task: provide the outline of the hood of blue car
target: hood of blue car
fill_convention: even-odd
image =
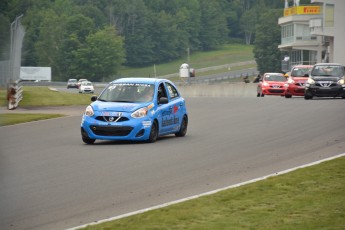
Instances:
[[[133,112],[140,108],[144,107],[147,104],[145,103],[131,103],[113,102],[108,102],[96,101],[91,104],[93,108],[94,111],[107,111],[126,112]]]

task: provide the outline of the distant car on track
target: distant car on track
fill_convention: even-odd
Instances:
[[[72,88],[78,88],[77,83],[77,79],[68,79],[67,84],[67,89]]]
[[[82,81],[79,87],[79,93],[94,93],[94,88],[93,84],[89,81]]]
[[[286,89],[285,98],[290,98],[293,96],[304,96],[305,88],[305,84],[309,76],[309,74],[313,66],[314,65],[297,65],[292,68],[291,73],[290,73],[286,83]]]
[[[82,117],[81,128],[81,132],[82,140],[88,144],[93,144],[97,139],[104,140],[121,140],[140,141],[155,142],[158,137],[163,135],[174,134],[178,137],[186,136],[188,121],[188,115],[184,98],[182,97],[177,88],[172,82],[166,79],[142,78],[122,78],[112,82],[103,90],[99,96],[93,96],[91,99],[92,103],[87,107]]]
[[[257,89],[257,97],[263,97],[266,95],[275,95],[284,96],[286,88],[285,89],[285,84],[287,80],[285,76],[281,73],[265,73],[262,78],[258,84]]]
[[[79,79],[77,83],[77,88],[79,89],[80,86],[83,81],[89,81],[86,79]]]
[[[307,100],[311,99],[315,96],[320,97],[340,97],[345,99],[345,66],[341,64],[335,63],[319,63],[314,66],[306,83],[305,92],[304,98]]]

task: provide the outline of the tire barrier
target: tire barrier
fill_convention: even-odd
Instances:
[[[16,81],[8,84],[7,90],[7,94],[8,106],[7,105],[8,110],[13,110],[17,108],[19,103],[22,99],[22,92],[23,94],[22,86],[19,79]]]

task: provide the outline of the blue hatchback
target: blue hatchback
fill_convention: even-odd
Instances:
[[[175,85],[170,81],[166,79],[142,78],[122,78],[109,83],[97,98],[97,96],[90,97],[92,102],[86,109],[82,117],[81,126],[81,134],[83,142],[89,144],[93,144],[96,139],[103,140],[123,140],[155,142],[159,136],[174,134],[178,137],[186,136],[188,121],[188,115],[184,98],[182,98]]]

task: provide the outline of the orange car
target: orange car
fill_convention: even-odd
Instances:
[[[292,68],[292,69],[287,81],[286,88],[285,98],[290,98],[293,96],[304,96],[305,90],[305,84],[309,76],[309,74],[313,66],[314,65],[297,65]]]
[[[285,84],[287,80],[285,76],[281,73],[265,73],[259,83],[257,87],[257,97],[262,97],[265,95],[275,95],[284,96],[286,91]]]

